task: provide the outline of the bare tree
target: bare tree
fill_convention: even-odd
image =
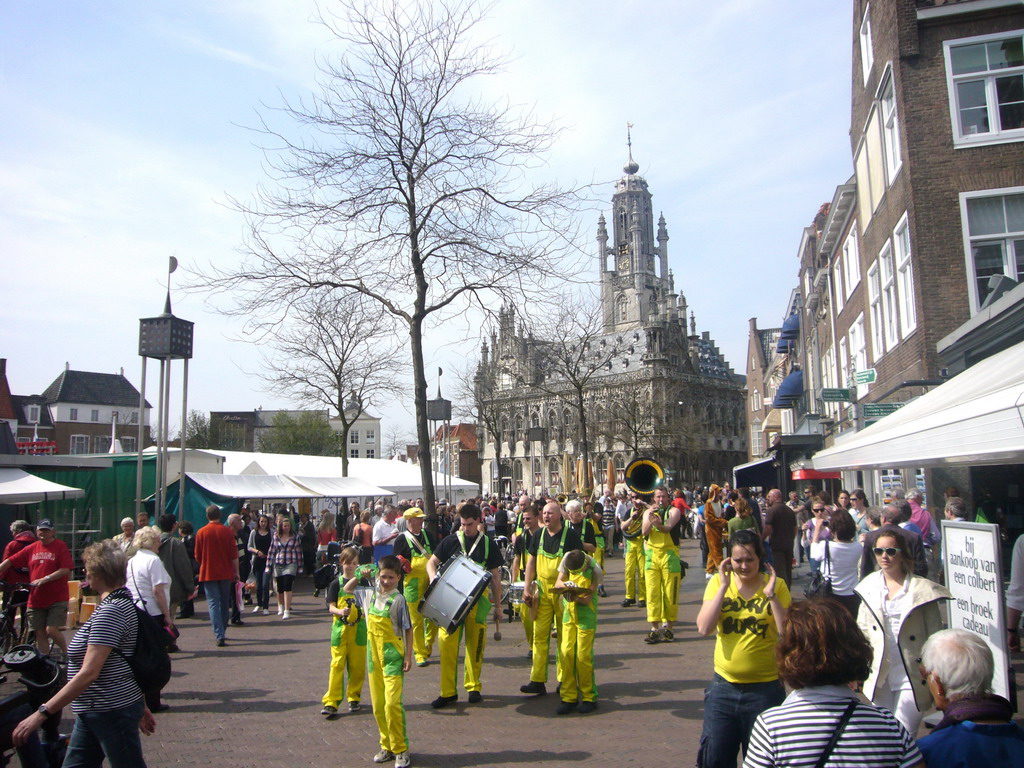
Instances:
[[[187,416],[183,431],[187,447],[191,449],[206,449],[216,447],[211,443],[212,436],[210,420],[206,414],[198,410],[190,409]],[[179,446],[182,435],[180,433],[178,438]]]
[[[293,307],[294,320],[266,335],[275,353],[263,356],[267,373],[260,374],[272,392],[290,397],[303,405],[327,408],[329,413],[337,413],[340,429],[333,453],[340,450],[343,477],[348,475],[348,440],[352,425],[371,407],[403,393],[398,374],[402,369],[404,360],[395,332],[392,316],[376,303],[357,293],[340,298],[329,295],[308,297]]]
[[[392,458],[396,455],[401,454],[405,454],[407,446],[410,440],[409,436],[407,432],[391,425],[384,433],[382,446],[384,453],[388,458]]]
[[[238,268],[216,269],[201,278],[209,286],[229,293],[236,302],[233,312],[248,314],[251,306],[284,307],[300,296],[322,292],[358,292],[377,302],[406,328],[412,365],[421,472],[426,504],[431,509],[434,499],[423,346],[429,324],[461,311],[475,300],[485,307],[513,288],[523,292],[555,272],[553,258],[564,253],[573,239],[569,216],[577,203],[575,193],[526,183],[526,173],[549,148],[559,132],[528,114],[482,99],[476,80],[501,69],[490,42],[472,39],[484,12],[474,0],[398,1],[343,0],[344,18],[320,17],[345,49],[339,61],[321,63],[320,90],[307,101],[284,105],[282,113],[296,124],[297,136],[263,125],[275,146],[267,152],[275,184],[261,189],[251,204],[236,203],[249,222],[245,261]]]
[[[470,419],[482,433],[484,439],[480,442],[479,450],[482,455],[487,434],[494,440],[494,465],[499,471],[498,486],[491,487],[491,492],[500,492],[500,472],[503,443],[503,434],[501,428],[501,418],[505,414],[504,405],[495,399],[495,370],[485,370],[479,365],[469,361],[464,367],[457,369],[455,374],[454,409],[458,415]]]

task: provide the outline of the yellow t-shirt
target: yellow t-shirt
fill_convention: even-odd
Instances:
[[[739,595],[737,578],[732,578],[724,597],[718,625],[714,659],[715,672],[732,683],[750,683],[769,682],[779,678],[774,652],[779,636],[770,604],[763,592],[763,586],[770,578],[763,573],[761,589],[748,602]],[[777,596],[782,605],[788,609],[791,602],[789,590],[783,579],[777,579],[775,587]],[[704,600],[711,599],[720,588],[721,578],[716,572],[707,584]]]

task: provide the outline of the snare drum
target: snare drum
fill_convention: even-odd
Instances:
[[[451,634],[463,623],[470,610],[489,583],[492,574],[464,554],[459,554],[447,561],[435,580],[429,584],[418,607],[422,615],[432,620]]]
[[[524,601],[525,581],[516,581],[511,583],[509,590],[510,603],[514,606],[521,605]]]

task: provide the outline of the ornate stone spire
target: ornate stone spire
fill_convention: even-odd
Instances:
[[[628,157],[628,161],[623,170],[628,175],[635,175],[639,170],[639,165],[634,160],[631,153],[631,129],[634,125],[631,123],[627,123],[627,137]]]

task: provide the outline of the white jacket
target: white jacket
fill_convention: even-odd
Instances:
[[[907,677],[911,681],[918,710],[923,712],[931,706],[931,699],[926,681],[921,678],[918,668],[924,643],[930,635],[944,628],[941,601],[953,598],[945,587],[926,579],[912,574],[907,576],[907,591],[912,606],[901,624],[898,639],[900,654]],[[889,671],[881,597],[883,585],[883,574],[876,570],[861,581],[854,590],[862,599],[858,617],[858,624],[871,644],[874,654],[871,673],[864,685],[864,694],[873,701],[877,687],[887,679]]]

